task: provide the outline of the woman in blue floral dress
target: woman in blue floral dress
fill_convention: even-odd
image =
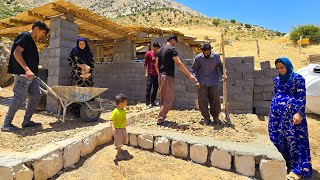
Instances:
[[[274,95],[270,109],[269,120],[269,133],[270,139],[283,156],[286,161],[288,170],[291,171],[287,178],[288,179],[300,179],[304,177],[310,177],[312,174],[312,169],[308,134],[308,130],[305,112],[306,94],[305,79],[300,74],[294,73],[292,64],[288,58],[280,58],[275,61],[276,67],[280,75],[274,79]]]

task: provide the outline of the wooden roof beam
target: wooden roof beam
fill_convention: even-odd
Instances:
[[[14,27],[14,26],[6,23],[0,22],[0,26],[1,25],[7,28]]]
[[[4,29],[0,29],[0,35],[8,34],[13,33],[20,33],[24,31],[28,31],[31,30],[32,24],[27,24],[29,25],[14,27]],[[50,23],[49,19],[48,21],[44,21],[44,23],[48,24]]]
[[[30,11],[28,11],[28,15],[36,18],[42,21],[50,20],[50,18],[43,15],[41,15],[37,13]]]
[[[79,28],[78,29],[78,33],[81,34],[89,34],[89,35],[97,37],[107,41],[113,42],[115,39],[110,38],[110,37],[99,34],[91,31],[86,30]]]
[[[9,22],[14,24],[16,26],[24,26],[29,24],[31,24],[20,20],[14,19],[10,19]]]
[[[95,25],[101,27],[117,34],[119,34],[128,38],[134,41],[135,37],[131,35],[116,27],[113,27],[100,21],[96,19],[94,19],[84,14],[67,9],[54,3],[52,3],[54,7],[53,6],[52,10],[62,13],[69,13],[73,15],[75,17],[82,20]]]

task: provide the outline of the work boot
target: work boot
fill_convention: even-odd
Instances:
[[[220,117],[214,117],[214,124],[222,125],[222,121],[218,118]]]
[[[22,124],[22,128],[33,127],[37,127],[43,125],[41,123],[37,123],[32,121],[26,121],[28,122],[23,122]]]
[[[210,124],[211,120],[209,119],[204,119],[203,124],[207,126]]]
[[[4,125],[1,127],[1,131],[4,132],[12,132],[20,130],[19,129],[19,128],[11,124],[9,125]]]

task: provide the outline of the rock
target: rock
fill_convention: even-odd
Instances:
[[[13,178],[11,168],[5,167],[0,167],[0,180],[13,180]]]
[[[211,164],[213,167],[222,168],[220,169],[230,170],[231,168],[231,156],[228,151],[224,150],[222,150],[214,149],[212,153],[211,154],[210,161],[211,159]]]
[[[153,136],[151,135],[139,135],[138,138],[138,145],[142,148],[148,150],[154,149],[153,148]]]
[[[91,136],[84,138],[80,146],[80,155],[81,157],[91,153],[95,148],[97,144],[97,141],[96,136],[92,135]]]
[[[138,142],[137,135],[134,134],[130,134],[129,137],[129,141],[130,145],[135,147],[138,146]]]
[[[165,137],[156,137],[156,139],[154,145],[154,150],[159,153],[164,154],[169,154],[170,152],[170,141]]]
[[[97,144],[98,145],[96,146],[105,144],[111,141],[112,139],[112,131],[111,127],[107,127],[103,129],[96,134]]]
[[[180,141],[173,141],[171,146],[172,150],[172,155],[179,158],[187,158],[188,154],[188,144],[186,142]]]
[[[64,168],[70,167],[69,166],[74,164],[79,161],[80,157],[80,147],[82,143],[80,142],[76,142],[69,145],[64,148],[63,160]]]
[[[286,179],[286,165],[285,161],[271,160],[262,159],[260,162],[260,166],[259,166],[262,179],[267,180],[282,180]]]
[[[14,169],[16,176],[16,180],[31,180],[33,179],[33,175],[34,175],[33,171],[23,164],[21,165],[19,165],[14,168]]]
[[[241,174],[247,176],[254,176],[255,174],[255,165],[254,156],[249,156],[247,155],[243,156],[239,155],[235,155],[234,159],[234,163],[236,171]]]
[[[195,144],[190,147],[190,157],[192,161],[202,164],[205,164],[207,160],[208,156],[208,149],[205,145],[199,144]]]
[[[63,158],[61,152],[58,150],[57,150],[53,152],[36,161],[32,164],[34,171],[35,180],[45,180],[52,177],[53,176],[59,172],[63,167]]]

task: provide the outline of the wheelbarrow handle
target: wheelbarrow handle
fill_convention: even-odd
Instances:
[[[51,92],[52,92],[52,88],[49,86],[37,76],[34,77],[37,78],[37,79],[41,85],[45,87],[45,89]]]

